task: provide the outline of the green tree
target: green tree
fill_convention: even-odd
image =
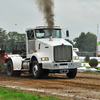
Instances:
[[[9,38],[10,39],[14,40],[14,42],[25,42],[26,38],[26,35],[25,34],[21,34],[17,32],[9,32],[7,35]]]
[[[25,44],[26,39],[26,35],[25,34],[21,34],[17,32],[9,32],[7,35],[9,39],[8,42],[7,52],[12,52],[12,50],[13,50],[16,43],[24,42],[23,43]]]
[[[83,31],[81,34],[81,35],[73,40],[75,42],[74,47],[79,48],[80,51],[86,51],[91,52],[96,51],[96,47],[97,39],[96,35],[90,32],[86,33],[86,35]]]
[[[7,31],[2,29],[4,28],[0,28],[0,46],[2,44],[6,44],[6,42],[8,38],[6,32]]]

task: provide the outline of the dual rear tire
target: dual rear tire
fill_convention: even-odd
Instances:
[[[11,60],[8,60],[7,65],[7,69],[6,67],[7,71],[7,76],[9,77],[16,76],[20,76],[21,75],[21,71],[14,71],[13,68],[13,64]]]

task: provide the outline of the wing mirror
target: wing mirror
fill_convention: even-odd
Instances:
[[[69,37],[69,31],[67,29],[66,34],[66,36]]]

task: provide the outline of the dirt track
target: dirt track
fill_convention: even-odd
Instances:
[[[75,100],[100,100],[100,75],[91,74],[83,73],[77,73],[77,75],[75,79],[68,79],[65,74],[49,74],[49,77],[42,79],[33,79],[33,77],[29,75],[23,75],[22,73],[21,77],[14,77],[0,76],[0,86],[5,87],[9,87],[25,91],[33,93],[38,93],[38,92],[42,95],[51,95],[62,99]]]

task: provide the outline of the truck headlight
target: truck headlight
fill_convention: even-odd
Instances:
[[[74,60],[79,60],[79,58],[80,57],[76,56],[75,55]]]
[[[44,61],[49,61],[49,58],[47,57],[42,57],[41,60]]]

